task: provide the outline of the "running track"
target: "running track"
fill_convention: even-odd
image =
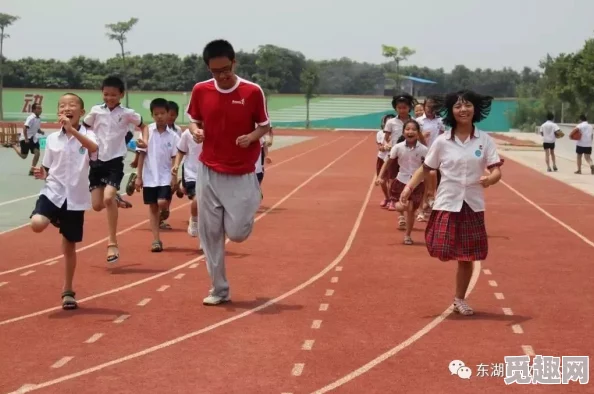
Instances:
[[[264,200],[252,238],[243,244],[228,244],[228,275],[232,288],[233,303],[219,307],[203,307],[201,301],[208,289],[207,270],[186,231],[189,204],[176,198],[170,221],[175,230],[163,234],[165,253],[151,254],[146,210],[137,194],[132,199],[135,208],[120,212],[121,259],[116,269],[105,267],[105,223],[103,214],[89,213],[75,283],[81,309],[66,313],[59,308],[62,271],[57,231],[34,237],[26,227],[0,236],[5,255],[0,262],[0,388],[2,393],[15,391],[107,393],[185,392],[198,393],[323,393],[332,390],[346,393],[529,392],[592,392],[590,385],[571,384],[562,388],[538,385],[505,387],[502,378],[476,376],[476,364],[502,363],[504,356],[532,353],[553,356],[592,355],[594,319],[592,252],[592,197],[506,159],[503,182],[487,191],[487,224],[490,237],[489,260],[478,264],[469,301],[478,313],[469,319],[449,315],[454,282],[454,264],[441,263],[429,257],[423,244],[422,223],[413,234],[414,246],[402,246],[402,234],[396,230],[396,215],[379,209],[380,189],[372,185],[375,151],[373,133],[309,133],[317,138],[275,151],[264,181]],[[470,381],[449,375],[447,367],[452,359],[461,359],[474,371]]]

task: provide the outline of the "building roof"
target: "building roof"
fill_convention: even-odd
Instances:
[[[409,76],[403,76],[403,78],[410,80],[414,82],[426,84],[437,84],[437,82],[425,79]]]

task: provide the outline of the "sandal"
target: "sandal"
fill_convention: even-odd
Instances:
[[[164,210],[160,212],[160,221],[163,222],[168,219],[170,215],[170,211],[168,210]]]
[[[163,251],[163,245],[161,241],[154,241],[151,246],[151,252],[157,253]]]
[[[62,298],[62,309],[67,310],[72,310],[77,309],[78,305],[75,299],[75,292],[71,290],[68,290],[63,292],[61,296]]]
[[[404,216],[399,216],[398,220],[399,220],[398,224],[398,228],[401,230],[404,230],[406,227],[406,220]]]
[[[137,176],[137,174],[136,173],[132,173],[129,178],[126,187],[126,193],[128,196],[132,196],[134,194],[135,190],[135,183]]]
[[[107,244],[108,253],[107,258],[107,262],[111,264],[112,264],[116,263],[119,259],[119,248],[117,243]],[[110,248],[115,249],[115,253],[109,254]]]
[[[166,230],[170,230],[172,229],[171,225],[170,225],[164,221],[161,221],[159,227],[161,229]]]
[[[123,199],[119,193],[117,193],[115,197],[115,199],[117,203],[119,208],[123,208],[127,209],[132,207],[132,204],[127,201]]]
[[[407,245],[413,245],[413,241],[411,237],[409,236],[405,236],[404,239],[404,244]]]
[[[454,312],[458,313],[465,316],[469,316],[474,314],[474,312],[472,308],[464,301],[466,300],[455,299],[454,302]]]

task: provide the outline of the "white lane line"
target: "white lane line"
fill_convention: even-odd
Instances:
[[[0,287],[1,287],[8,284],[10,282],[0,282]]]
[[[100,339],[105,334],[101,333],[95,333],[89,338],[85,341],[85,343],[90,344],[90,343],[94,343]]]
[[[11,200],[2,202],[0,202],[0,207],[6,205],[22,201],[33,198],[38,197],[39,197],[39,193],[37,193],[35,194],[26,196]]]
[[[341,266],[337,266],[335,270],[335,271],[339,272],[343,270],[343,267]]]
[[[302,373],[305,365],[304,363],[296,363],[293,368],[291,372],[291,375],[294,376],[301,376]]]
[[[197,263],[193,263],[195,264],[191,264],[189,267],[190,269],[194,269],[198,267],[200,265]]]
[[[496,281],[494,280],[489,280],[488,282],[491,287],[497,287],[498,285]]]
[[[28,271],[27,271],[23,273],[22,273],[19,275],[25,277],[36,272],[35,270],[30,270]]]
[[[535,353],[532,346],[528,345],[523,345],[521,346],[524,353],[525,354],[529,356],[535,356]]]
[[[511,326],[513,332],[517,334],[523,334],[524,332],[520,324],[515,324]]]
[[[401,343],[366,364],[342,377],[334,382],[314,392],[314,394],[321,394],[335,389],[353,380],[390,358],[397,354],[417,341],[445,320],[453,313],[453,307],[451,304],[441,315],[437,317],[420,330]],[[474,269],[472,278],[466,295],[470,295],[475,287],[481,272],[481,261],[475,261],[476,269]]]
[[[113,320],[113,323],[118,324],[122,323],[123,322],[131,316],[127,314],[123,314],[125,315],[122,315]]]
[[[178,280],[182,279],[185,275],[185,273],[181,273],[177,275],[173,278],[177,280]]]
[[[314,320],[312,323],[311,328],[314,329],[320,329],[322,322],[322,320]]]
[[[330,281],[332,283],[337,283],[339,279],[338,277],[332,277]]]
[[[301,349],[304,350],[308,350],[306,351],[312,350],[315,340],[305,340],[303,344]]]
[[[492,275],[492,272],[488,269],[483,269],[483,273],[486,275]]]
[[[26,227],[27,227],[31,224],[29,223],[25,223],[25,224],[0,232],[0,235],[6,234],[20,229]]]
[[[20,394],[25,393],[31,390],[37,386],[34,384],[29,383],[25,384],[15,391],[9,394]]]
[[[160,287],[156,290],[159,292],[163,292],[167,290],[170,286],[171,285],[164,285]]]
[[[65,357],[64,357],[59,360],[52,365],[51,368],[57,369],[62,367],[72,360],[74,357],[67,356]]]
[[[139,306],[146,306],[151,300],[151,298],[146,298],[142,300],[136,305]]]
[[[77,300],[78,304],[119,292],[129,289],[181,270],[199,261],[203,260],[206,256],[202,255],[166,271],[165,271],[129,284],[87,297],[83,299]],[[312,175],[275,204],[263,212],[254,219],[255,222],[259,221],[281,205],[302,189],[308,184],[360,145],[368,140],[367,136],[359,142],[348,149],[320,170]],[[9,319],[0,322],[0,326],[12,323],[63,309],[60,307],[54,307]],[[312,283],[318,280],[318,278],[324,276],[327,271],[324,271],[311,278]],[[356,226],[351,233],[353,240],[361,221],[355,223]],[[290,158],[267,168],[271,169],[293,159]],[[374,189],[370,187],[366,198],[368,202]],[[262,307],[267,307],[275,303],[271,299]],[[250,314],[258,310],[259,306],[254,309],[248,310],[244,312]],[[358,214],[361,218],[365,210],[365,205]],[[303,288],[309,286],[309,281],[302,284]],[[352,242],[349,237],[347,244],[349,249]],[[300,291],[302,288],[294,288],[295,292]],[[328,266],[334,269],[334,262]],[[225,244],[229,243],[230,239],[226,239]],[[345,137],[339,137],[336,141]],[[373,181],[371,186],[376,185]],[[243,314],[237,316],[239,316],[243,317]]]
[[[504,295],[502,294],[504,293],[494,293],[496,299],[501,300],[505,299]]]
[[[510,316],[512,316],[513,315],[513,311],[509,308],[502,308],[504,314]]]
[[[329,307],[329,304],[325,303],[321,303],[319,307],[319,311],[327,311]]]
[[[46,266],[50,266],[54,265],[58,263],[58,260],[55,260],[51,261],[45,264]]]
[[[325,293],[325,296],[332,296],[334,294],[334,290],[330,289],[327,289]]]
[[[256,307],[201,329],[184,335],[132,354],[127,355],[71,374],[37,384],[31,391],[51,386],[99,371],[114,365],[117,365],[172,346],[230,323],[256,313],[287,298],[311,285],[324,276],[343,260],[351,248],[357,234],[373,192],[375,188],[375,180],[376,176],[374,171],[368,190],[354,224],[347,240],[342,250],[336,258],[316,275],[285,293]],[[298,191],[298,188],[264,212],[260,217],[276,208]],[[478,268],[473,275],[469,286],[468,295],[472,292],[478,276],[473,276],[480,271],[480,262],[477,262]],[[433,320],[441,322],[446,319],[448,315],[452,313],[453,308],[450,304],[450,306],[443,315]],[[356,144],[345,152],[339,158],[343,157],[349,152],[359,145],[366,141],[370,136],[366,136],[363,140]],[[337,161],[337,159],[319,172],[320,173]],[[426,333],[422,333],[419,337],[424,335]]]

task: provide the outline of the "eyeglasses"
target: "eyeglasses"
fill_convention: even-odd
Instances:
[[[210,71],[213,75],[218,76],[224,74],[228,74],[232,72],[232,67],[234,66],[231,64],[222,68],[214,69],[210,69]]]

